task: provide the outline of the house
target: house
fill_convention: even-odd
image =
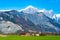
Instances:
[[[40,36],[40,34],[35,34],[36,36]]]
[[[25,35],[26,36],[31,36],[30,32],[26,32]]]
[[[30,32],[25,32],[23,31],[18,34],[21,36],[31,36]]]

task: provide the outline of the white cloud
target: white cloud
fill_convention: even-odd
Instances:
[[[5,11],[11,11],[9,10],[0,10],[0,11],[4,12]]]

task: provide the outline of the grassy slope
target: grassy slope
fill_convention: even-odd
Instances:
[[[40,37],[34,36],[22,36],[10,35],[11,36],[4,37],[0,37],[0,40],[60,40],[60,36],[38,36]]]

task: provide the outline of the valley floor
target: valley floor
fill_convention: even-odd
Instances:
[[[0,40],[60,40],[60,36],[23,36],[11,35],[7,35],[9,36],[3,35],[5,36],[0,36]]]

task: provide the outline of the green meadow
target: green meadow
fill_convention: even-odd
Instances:
[[[8,35],[10,36],[1,37],[0,35],[0,40],[60,40],[60,36],[22,36],[12,35]]]

